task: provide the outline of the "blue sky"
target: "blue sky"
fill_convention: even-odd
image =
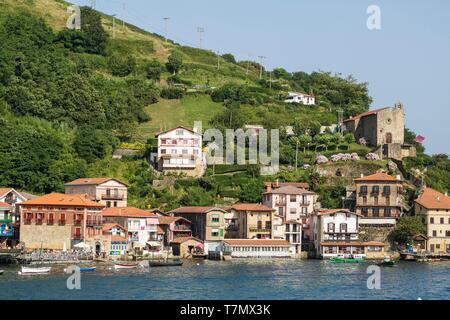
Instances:
[[[369,83],[369,91],[374,100],[372,108],[388,106],[400,101],[406,106],[406,126],[426,137],[425,145],[429,153],[450,153],[450,0],[415,1],[399,0],[311,0],[307,1],[299,0],[229,0],[225,1],[211,0],[96,0],[97,9],[109,14],[115,14],[129,22],[150,31],[164,34],[164,17],[170,17],[169,28],[169,38],[186,45],[199,46],[197,27],[204,27],[203,48],[233,53],[239,60],[249,59],[256,60],[258,55],[266,56],[264,63],[267,68],[283,67],[289,71],[302,71],[309,72],[321,70],[345,75],[352,74],[360,81]],[[366,12],[369,5],[377,5],[381,10],[381,30],[369,30],[365,24],[369,16]],[[84,5],[90,4],[91,0],[73,0],[75,4]]]

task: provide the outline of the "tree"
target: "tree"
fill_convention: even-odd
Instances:
[[[352,144],[356,142],[354,135],[351,133],[347,133],[346,135],[345,133],[344,139],[345,143],[349,144],[348,145]]]
[[[426,226],[421,218],[417,216],[402,216],[397,224],[395,229],[390,236],[392,239],[400,244],[408,244],[413,236],[420,234],[426,234]]]
[[[168,71],[175,75],[176,74],[180,71],[183,66],[183,59],[181,53],[180,53],[177,51],[173,51],[169,57],[168,58],[168,62],[166,63],[166,67]]]
[[[164,70],[164,68],[162,64],[157,60],[152,60],[151,62],[147,63],[146,68],[146,75],[147,79],[153,80],[155,81],[159,81],[161,77],[161,74]]]
[[[303,153],[306,153],[306,147],[307,149],[312,142],[312,137],[306,134],[301,134],[303,135],[298,136],[299,145],[302,149],[303,147]]]
[[[256,203],[261,202],[261,195],[264,189],[264,183],[259,179],[253,179],[247,184],[245,186],[239,193],[239,200],[242,202],[252,203]]]
[[[275,78],[280,79],[290,79],[291,75],[290,73],[283,68],[274,68],[272,72]]]
[[[101,159],[107,156],[112,154],[113,148],[118,142],[116,138],[113,137],[111,132],[107,130],[100,130],[90,126],[82,126],[78,131],[74,142],[74,146],[76,151],[80,157],[90,163],[94,162],[96,160]]]
[[[224,60],[230,63],[236,64],[236,60],[234,56],[230,53],[225,53],[227,54],[223,54],[222,57]]]
[[[136,60],[134,56],[130,55],[125,56],[121,54],[118,54],[114,53],[109,57],[108,62],[108,64],[113,75],[116,76],[120,76],[122,77],[127,76],[134,72],[136,68]]]
[[[98,54],[104,55],[105,53],[108,40],[108,35],[104,29],[102,25],[101,18],[100,14],[94,10],[86,6],[81,8],[81,29],[84,34],[84,43],[85,51],[89,53]]]

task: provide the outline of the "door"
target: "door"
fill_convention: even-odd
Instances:
[[[435,246],[436,245],[432,244],[430,246],[430,252],[434,252],[435,250]]]
[[[97,242],[95,246],[95,252],[98,257],[101,253],[101,244]]]
[[[386,136],[385,143],[387,144],[391,144],[393,139],[392,137],[392,133],[388,132],[387,134],[386,132]]]

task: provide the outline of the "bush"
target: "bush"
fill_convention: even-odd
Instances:
[[[153,60],[153,61],[147,63],[145,67],[146,71],[146,77],[151,80],[159,81],[161,76],[161,74],[164,70],[164,66],[158,61],[157,60]]]
[[[179,88],[171,87],[167,88],[165,88],[161,90],[160,96],[163,98],[168,99],[181,99],[184,95],[184,90]]]
[[[111,71],[114,76],[119,76],[123,77],[129,75],[136,70],[136,60],[133,56],[129,56],[125,57],[122,55],[117,54],[113,54],[113,55],[109,57],[108,62],[109,67]]]

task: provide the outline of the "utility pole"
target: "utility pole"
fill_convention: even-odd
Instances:
[[[168,17],[164,17],[163,20],[164,18],[165,26],[165,42],[167,42],[168,36],[168,23],[170,18]]]
[[[124,32],[125,30],[125,19],[126,7],[126,3],[123,3],[123,11],[122,24],[122,28]]]
[[[220,67],[220,53],[221,52],[217,51],[217,59],[218,57],[217,64],[217,68],[219,71]]]
[[[269,86],[271,90],[272,88],[272,71],[269,72],[270,76],[270,81]]]
[[[296,151],[295,164],[295,168],[297,171],[298,163],[298,153],[299,141],[297,137],[296,146]]]
[[[258,57],[260,60],[260,80],[262,79],[262,75],[263,67],[262,63],[263,59],[267,58],[264,56],[258,56]]]
[[[113,20],[112,22],[113,36],[113,40],[115,37],[115,20],[116,14],[113,14],[112,16]]]
[[[197,31],[199,34],[199,48],[202,49],[202,33],[204,33],[204,29],[203,27],[199,27],[198,26]]]

